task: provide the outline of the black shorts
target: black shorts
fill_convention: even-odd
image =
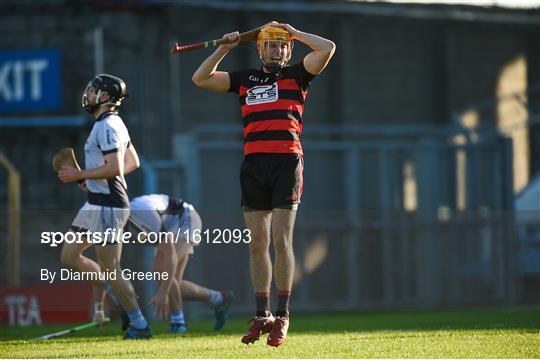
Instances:
[[[240,173],[240,179],[242,196],[241,205],[257,210],[270,210],[274,208],[285,207],[300,203],[303,187],[303,157],[296,154],[252,154],[245,157],[242,163]]]

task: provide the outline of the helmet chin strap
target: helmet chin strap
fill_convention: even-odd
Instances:
[[[270,72],[270,73],[275,74],[281,71],[286,64],[282,65],[278,63],[271,63],[273,62],[267,63],[265,62],[262,54],[259,54],[260,59],[263,64],[263,67]]]
[[[98,107],[98,105],[97,104],[93,105],[90,105],[89,102],[88,98],[84,97],[83,98],[83,107],[88,113],[93,114],[95,113]]]
[[[264,64],[263,62],[263,65],[270,73],[275,74],[281,71],[283,67],[282,65],[274,63]]]
[[[98,103],[94,105],[90,105],[88,104],[83,106],[83,107],[88,113],[93,114],[101,107],[107,103],[105,102],[101,102],[103,103]]]
[[[83,98],[83,107],[88,113],[93,114],[101,107],[104,105],[108,104],[109,100],[104,100],[106,101],[99,102],[93,105],[88,104],[88,98],[84,97]],[[100,98],[102,94],[101,90],[100,89],[96,95],[96,99]]]
[[[85,105],[84,107],[83,107],[85,111],[86,111],[90,114],[94,114],[95,113],[97,108],[96,107],[96,106]]]

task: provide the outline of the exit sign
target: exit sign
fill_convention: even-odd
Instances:
[[[59,56],[59,50],[31,50],[27,51],[0,51],[0,112],[20,112],[42,110],[57,110],[61,105],[61,86]]]

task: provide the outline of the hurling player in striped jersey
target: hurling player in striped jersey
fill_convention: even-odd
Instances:
[[[262,334],[270,332],[266,344],[277,347],[285,341],[289,325],[289,304],[294,270],[293,231],[297,210],[303,187],[303,152],[300,140],[303,123],[302,117],[309,85],[313,78],[322,72],[335,52],[335,44],[330,40],[298,30],[288,24],[272,22],[265,25],[258,34],[257,51],[262,62],[261,67],[231,72],[217,70],[221,61],[240,41],[239,33],[235,32],[223,35],[229,42],[220,46],[201,64],[192,77],[193,82],[199,87],[219,92],[231,92],[237,94],[243,118],[244,136],[244,159],[240,171],[241,199],[246,227],[251,231],[250,256],[252,282],[256,304],[256,312],[249,329],[241,341],[247,344],[257,341]],[[269,249],[272,234],[275,257],[273,268],[279,303],[273,316],[270,310],[269,297],[272,278],[272,266]],[[295,39],[309,47],[311,51],[298,63],[289,64]]]

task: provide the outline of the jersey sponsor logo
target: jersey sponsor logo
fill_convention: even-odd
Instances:
[[[270,77],[267,77],[263,79],[259,79],[259,78],[253,75],[250,75],[249,78],[250,81],[266,83],[267,82],[270,80]]]
[[[274,102],[278,100],[278,87],[277,82],[272,83],[274,84],[269,85],[265,85],[257,86],[253,87],[247,91],[246,105],[253,105],[265,103],[269,103]]]

